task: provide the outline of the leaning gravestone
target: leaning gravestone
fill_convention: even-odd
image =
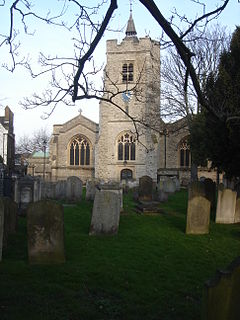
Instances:
[[[138,188],[139,196],[139,200],[142,201],[152,201],[153,185],[153,181],[151,177],[147,176],[142,176],[144,177],[139,178],[139,190]]]
[[[4,225],[4,207],[2,202],[0,202],[0,261],[2,261],[2,255],[3,241]]]
[[[210,201],[205,197],[204,190],[204,186],[202,182],[194,182],[189,185],[188,198],[187,218],[186,233],[189,234],[205,234],[209,233],[210,213]]]
[[[211,204],[211,208],[215,208],[216,204],[216,184],[212,179],[208,178],[206,178],[205,180],[204,178],[204,183],[206,195],[207,199],[209,200]]]
[[[240,256],[234,260],[226,270],[222,271],[218,271],[214,279],[209,280],[205,283],[203,299],[203,312],[202,319],[207,320],[240,320],[240,309],[239,305],[240,299]]]
[[[98,189],[103,190],[111,191],[112,192],[117,194],[119,199],[120,205],[120,211],[123,211],[123,189],[118,182],[111,182],[103,184],[98,184]]]
[[[59,204],[53,201],[49,200],[43,200],[38,202],[30,204],[27,211],[27,222],[28,244],[28,252],[29,262],[32,264],[41,264],[62,263],[65,261],[64,244],[64,232],[63,211],[63,207]]]
[[[117,234],[119,225],[120,215],[120,203],[118,194],[111,191],[105,190],[101,190],[97,189],[96,191],[93,208],[91,223],[89,235],[112,235]]]
[[[74,202],[81,201],[82,197],[82,182],[79,178],[75,176],[72,176],[67,178],[66,187],[66,200],[72,202]]]
[[[230,189],[223,189],[221,186],[218,191],[217,209],[216,212],[216,223],[221,223],[230,224],[235,222],[235,216],[236,204],[237,192]]]

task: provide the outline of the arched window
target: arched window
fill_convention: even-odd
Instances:
[[[133,174],[132,170],[128,169],[125,169],[121,170],[121,180],[131,180],[133,178]]]
[[[185,138],[180,142],[179,147],[179,151],[180,167],[190,167],[191,162],[190,159],[190,146],[189,146],[187,138]]]
[[[129,161],[129,160],[134,161],[136,157],[136,140],[133,134],[129,133],[125,133],[120,136],[119,137],[117,141],[118,146],[118,160]]]
[[[69,161],[70,165],[77,166],[91,165],[90,164],[90,144],[86,137],[80,135],[75,137],[74,137],[70,143],[69,150]]]
[[[124,63],[122,66],[122,81],[125,82],[132,82],[134,77],[133,76],[134,69],[133,64],[134,63],[128,63],[130,64]]]

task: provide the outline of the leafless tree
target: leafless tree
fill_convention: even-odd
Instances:
[[[42,128],[33,133],[33,135],[29,137],[30,136],[25,135],[21,137],[20,138],[16,145],[16,153],[18,154],[22,154],[27,156],[32,154],[33,152],[38,151],[43,151],[47,149],[48,148],[48,144],[50,140],[50,135],[47,131],[46,129]]]
[[[11,57],[11,66],[5,65],[6,69],[14,70],[18,64],[24,64],[29,70],[34,77],[50,74],[51,76],[50,86],[42,95],[36,94],[31,98],[26,99],[24,102],[25,107],[48,106],[52,111],[61,100],[68,105],[83,99],[97,99],[102,100],[106,99],[104,94],[104,86],[100,87],[96,87],[94,83],[94,78],[96,74],[101,68],[96,68],[93,58],[93,54],[107,29],[110,28],[110,23],[117,8],[119,3],[117,0],[97,0],[89,2],[81,0],[72,0],[54,1],[53,11],[47,9],[45,14],[40,14],[37,5],[37,1],[17,0],[8,2],[2,0],[0,4],[0,8],[9,9],[10,14],[9,17],[10,24],[8,32],[1,35],[0,47],[6,45],[8,46]],[[217,17],[226,8],[230,0],[218,0],[216,7],[209,11],[205,3],[199,0],[189,0],[198,7],[202,14],[196,16],[194,20],[190,20],[188,17],[179,15],[177,9],[173,12],[171,18],[167,19],[161,12],[161,4],[157,5],[154,0],[138,0],[159,24],[159,30],[163,30],[167,38],[167,42],[171,41],[182,61],[185,68],[185,77],[184,90],[186,90],[190,78],[197,95],[199,104],[212,112],[211,107],[205,99],[200,86],[199,79],[194,67],[193,58],[195,54],[184,40],[187,36],[193,30],[197,28],[203,30],[209,21]],[[25,34],[29,34],[33,32],[29,27],[32,21],[38,20],[40,22],[68,31],[73,40],[72,55],[68,57],[56,56],[51,56],[41,53],[39,59],[41,70],[36,72],[32,68],[32,66],[29,60],[18,55],[20,44],[18,40],[19,33],[21,33],[20,26],[16,25],[19,18]],[[107,101],[115,105],[115,95],[109,95]],[[184,27],[180,30],[177,23],[177,19],[184,23]],[[101,21],[99,17],[103,17]]]
[[[183,117],[187,117],[188,121],[191,121],[193,114],[198,113],[201,106],[199,104],[198,98],[194,89],[191,79],[188,79],[188,84],[186,87],[186,69],[180,57],[174,47],[169,47],[162,57],[161,64],[161,79],[162,83],[161,90],[161,117],[169,121],[178,119]],[[184,41],[187,43],[191,51],[195,53],[194,57],[192,59],[192,63],[194,67],[196,75],[198,79],[201,90],[204,90],[207,78],[212,72],[217,73],[218,66],[220,57],[224,50],[228,50],[231,37],[230,33],[226,31],[226,28],[217,24],[207,29],[203,34],[197,30],[189,33]]]

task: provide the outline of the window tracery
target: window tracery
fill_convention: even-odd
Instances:
[[[179,151],[180,163],[180,167],[190,167],[190,162],[191,164],[190,157],[190,144],[189,146],[188,142],[187,138],[186,138],[182,140],[179,146]]]
[[[73,138],[70,144],[69,151],[69,161],[70,165],[77,166],[91,165],[90,164],[90,144],[86,137],[80,135],[78,136]]]
[[[121,161],[134,161],[136,157],[136,139],[133,134],[129,133],[125,133],[120,136],[119,137],[117,141],[118,147],[118,160]]]

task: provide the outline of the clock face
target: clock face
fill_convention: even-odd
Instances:
[[[123,92],[122,95],[122,100],[127,103],[130,101],[131,97],[131,92],[129,91],[125,91],[127,92]]]

